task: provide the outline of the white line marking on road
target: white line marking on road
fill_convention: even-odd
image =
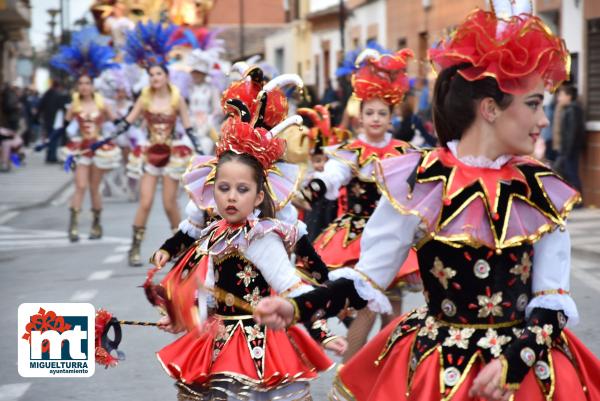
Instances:
[[[119,246],[114,249],[114,252],[125,252],[129,250],[130,246],[128,245],[121,245],[123,246]]]
[[[75,302],[82,301],[88,301],[92,299],[97,295],[98,291],[96,290],[78,290],[71,296],[70,300]]]
[[[125,254],[114,254],[106,257],[102,262],[104,264],[109,264],[118,263],[122,262],[125,258]]]
[[[589,271],[586,266],[582,268],[571,268],[571,274],[579,280],[585,285],[591,288],[596,290],[596,289],[600,288],[600,279],[595,274],[586,272]],[[574,266],[576,263],[571,264]]]
[[[111,270],[101,270],[93,272],[90,276],[86,279],[92,281],[97,280],[103,280],[107,279],[112,275],[113,271]]]
[[[16,211],[12,211],[4,214],[0,216],[0,224],[3,224],[11,220],[17,216],[18,216],[20,212]]]
[[[0,385],[0,401],[16,401],[20,399],[28,389],[31,385],[31,383],[16,383],[12,384]]]

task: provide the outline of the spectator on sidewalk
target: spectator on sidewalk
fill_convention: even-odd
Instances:
[[[559,154],[554,166],[557,171],[572,185],[581,192],[582,188],[581,181],[579,175],[579,159],[585,143],[585,131],[583,110],[577,99],[577,90],[573,85],[565,84],[560,87],[557,94],[557,104],[561,108],[560,119],[560,141]]]
[[[550,162],[554,162],[556,158],[557,154],[553,147],[553,128],[555,124],[555,120],[554,116],[557,108],[556,101],[556,96],[546,91],[544,98],[543,105],[544,111],[548,119],[549,124],[541,130],[541,136],[544,142],[545,146],[545,159]]]
[[[39,133],[38,109],[40,100],[38,93],[34,88],[25,88],[24,92],[21,98],[21,100],[25,122],[25,131],[23,135],[24,145],[28,147],[31,143],[35,143],[38,139]]]
[[[58,135],[53,135],[56,116],[59,111],[64,109],[69,100],[68,94],[64,93],[63,88],[59,81],[54,81],[51,86],[44,94],[40,100],[38,111],[42,126],[42,135],[45,140],[51,140],[47,149],[46,158],[46,163],[58,163],[57,150],[61,140]]]
[[[9,172],[11,169],[11,154],[15,154],[20,159],[18,152],[23,142],[21,138],[16,131],[5,128],[0,128],[0,172]]]
[[[6,85],[2,93],[2,111],[4,115],[4,121],[5,127],[13,131],[18,132],[20,120],[22,115],[22,108],[19,95],[20,89],[17,85]]]

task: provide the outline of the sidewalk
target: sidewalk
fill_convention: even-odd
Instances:
[[[66,173],[63,169],[61,164],[46,164],[44,160],[45,158],[45,152],[38,152],[28,149],[25,162],[27,164],[19,168],[14,168],[10,173],[0,173],[0,186],[2,194],[0,197],[0,216],[16,211],[25,210],[45,205],[62,192],[71,184],[73,177],[72,173]]]

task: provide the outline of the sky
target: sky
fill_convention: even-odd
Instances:
[[[31,0],[32,10],[32,26],[30,30],[30,39],[32,44],[36,49],[40,49],[45,46],[48,34],[50,30],[48,23],[50,21],[50,17],[46,10],[53,8],[59,8],[60,4],[60,0]],[[87,13],[88,20],[92,22],[91,14],[87,12],[93,1],[91,0],[62,0],[65,8],[68,6],[69,14],[69,22],[71,27],[73,27],[73,22],[80,18]],[[59,16],[56,16],[57,24],[55,28],[55,34],[57,37],[60,33],[59,22]]]

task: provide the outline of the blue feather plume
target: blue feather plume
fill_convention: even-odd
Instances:
[[[377,51],[381,54],[391,54],[391,51],[386,49],[375,41],[369,41],[364,49],[361,47],[348,51],[345,56],[344,59],[340,65],[336,70],[336,77],[340,77],[348,75],[353,73],[359,68],[355,65],[355,61],[361,52],[366,48],[373,49]]]
[[[135,28],[127,33],[127,40],[124,48],[125,54],[125,61],[128,63],[136,63],[142,67],[147,68],[153,65],[166,65],[168,61],[168,54],[177,43],[176,41],[172,41],[171,37],[177,28],[177,26],[172,24],[165,25],[159,22],[148,21],[145,25],[139,21]]]
[[[74,33],[70,45],[66,46],[61,46],[58,53],[50,60],[50,65],[58,69],[64,70],[71,75],[77,76],[86,75],[94,78],[100,75],[103,70],[110,68],[117,68],[118,64],[113,61],[115,54],[113,48],[102,43],[106,41],[95,28],[88,28]]]

